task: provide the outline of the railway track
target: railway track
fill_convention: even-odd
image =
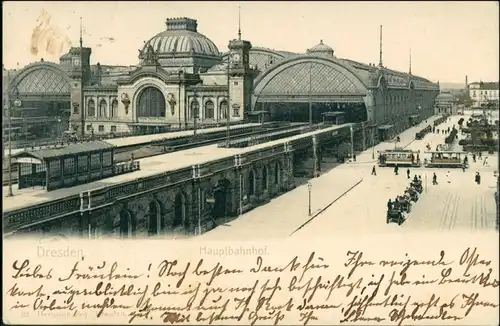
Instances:
[[[208,139],[202,139],[207,137],[207,135],[201,134],[196,137],[200,140],[192,142],[193,136],[181,140],[188,140],[183,144],[173,145],[167,144],[173,140],[167,140],[164,142],[158,142],[155,144],[146,145],[136,150],[122,150],[118,149],[114,156],[115,158],[114,162],[119,163],[129,161],[133,152],[134,156],[134,159],[141,159],[187,149],[216,144],[227,140],[228,139],[224,134],[224,136]],[[299,126],[295,124],[280,127],[268,128],[265,130],[259,129],[229,137],[229,141],[248,138],[248,137],[270,133],[281,132],[298,128]],[[16,184],[18,180],[17,169],[17,165],[12,165],[12,183]],[[2,182],[3,186],[8,185],[8,173],[7,169],[4,169]]]

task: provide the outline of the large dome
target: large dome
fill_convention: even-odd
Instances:
[[[205,36],[197,32],[197,22],[195,19],[185,18],[171,18],[166,21],[167,30],[156,35],[144,44],[143,50],[145,53],[150,44],[160,58],[166,55],[181,54],[183,53],[193,55],[195,54],[214,57],[220,55],[219,50],[213,42]]]

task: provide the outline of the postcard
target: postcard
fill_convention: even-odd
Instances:
[[[175,2],[44,2],[10,1],[3,6],[3,289],[3,320],[5,324],[262,325],[495,325],[499,324],[499,171],[498,3],[490,2]]]

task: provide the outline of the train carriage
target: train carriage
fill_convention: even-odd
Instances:
[[[397,165],[400,167],[420,167],[420,159],[419,157],[420,151],[416,151],[409,149],[405,149],[398,148],[390,150],[379,151],[379,166],[384,167],[389,167]]]
[[[430,154],[430,158],[425,158],[425,167],[448,168],[464,168],[464,159],[467,153],[459,151],[430,151],[424,153],[428,155]]]

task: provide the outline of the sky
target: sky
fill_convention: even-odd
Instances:
[[[458,83],[464,83],[466,74],[471,81],[498,81],[499,69],[499,10],[497,1],[443,2],[276,2],[269,1],[255,2],[195,2],[185,1],[151,2],[147,1],[133,2],[51,2],[9,1],[3,3],[3,62],[6,68],[21,68],[42,58],[46,61],[58,62],[59,57],[67,51],[71,45],[79,46],[80,16],[83,23],[83,44],[92,48],[91,64],[134,65],[138,63],[138,51],[147,40],[166,29],[165,20],[172,17],[190,17],[198,20],[198,31],[212,40],[221,52],[227,51],[228,41],[237,37],[238,25],[238,6],[241,11],[242,38],[249,41],[255,46],[302,53],[322,40],[334,49],[336,56],[366,63],[379,63],[379,26],[383,24],[383,64],[390,69],[408,72],[411,48],[412,73],[434,81]]]

